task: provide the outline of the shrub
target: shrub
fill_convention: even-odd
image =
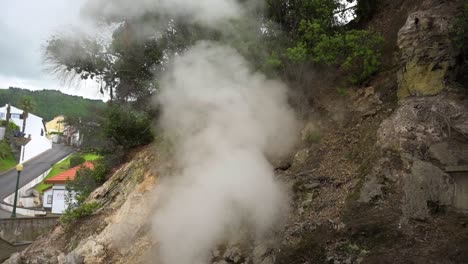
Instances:
[[[60,221],[64,224],[69,225],[75,222],[79,219],[92,214],[99,208],[102,206],[98,203],[96,202],[92,202],[90,203],[84,203],[76,207],[71,206],[65,210],[64,214],[61,216]]]
[[[75,179],[72,181],[67,182],[66,186],[67,190],[71,193],[75,193],[76,205],[77,206],[84,202],[91,192],[104,183],[107,175],[109,171],[107,167],[102,160],[95,161],[94,169],[84,168],[80,168],[77,172]]]
[[[338,33],[332,36],[328,36],[324,35],[313,49],[314,61],[324,63],[328,65],[335,65],[340,67],[343,71],[349,75],[349,80],[354,84],[359,84],[371,77],[380,68],[381,50],[384,41],[383,37],[379,34],[364,30],[350,30],[343,33]]]
[[[8,131],[20,131],[20,127],[18,126],[13,122],[9,122],[8,127]],[[1,120],[0,122],[0,126],[5,127],[7,127],[7,124],[6,120]]]
[[[75,154],[70,157],[70,168],[72,168],[79,165],[84,163],[85,162],[85,158],[82,156],[78,154]]]
[[[307,59],[309,55],[309,52],[304,42],[299,42],[295,47],[289,48],[287,49],[286,54],[289,59],[294,62],[298,63],[305,62]]]
[[[314,144],[319,143],[321,139],[321,135],[320,132],[316,131],[308,131],[306,135],[305,136],[305,141],[309,144]]]
[[[125,149],[129,149],[134,147],[151,143],[154,138],[151,127],[151,120],[147,114],[138,112],[122,106],[110,106],[107,112],[104,124],[104,132],[105,136],[124,148]]]
[[[14,155],[13,157],[11,146],[5,140],[1,140],[0,143],[0,159],[13,159],[14,161]]]

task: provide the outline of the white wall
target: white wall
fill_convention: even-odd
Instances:
[[[70,203],[76,203],[76,201],[74,198],[74,194],[72,191],[71,193],[66,190],[65,185],[66,184],[55,184],[52,189],[52,213],[57,214],[62,214],[68,207]],[[73,197],[68,197],[71,195]]]
[[[31,136],[31,141],[23,147],[21,159],[21,162],[25,162],[31,159],[52,148],[52,141],[46,138],[47,137],[37,136]],[[24,151],[24,156],[23,154]]]
[[[43,121],[43,119],[31,113],[30,112],[26,121],[26,126],[25,130],[26,136],[31,135],[31,141],[25,145],[21,152],[20,161],[25,162],[52,148],[52,141],[47,138],[46,131]],[[11,111],[12,117],[10,120],[20,127],[22,131],[23,119],[19,119],[19,115],[24,111],[15,107],[11,106],[10,113]],[[5,106],[0,108],[0,117],[2,120],[6,120],[7,107]]]

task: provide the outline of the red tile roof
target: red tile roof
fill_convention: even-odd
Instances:
[[[74,167],[69,169],[46,180],[45,179],[45,183],[50,184],[63,184],[67,182],[68,181],[72,181],[75,179],[76,173],[79,169],[85,167],[85,168],[94,169],[94,164],[90,162],[85,162],[85,163]]]

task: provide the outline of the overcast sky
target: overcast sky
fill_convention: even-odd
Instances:
[[[42,60],[43,49],[48,38],[53,34],[57,32],[66,30],[72,26],[81,23],[80,14],[80,8],[84,0],[0,0],[0,88],[7,88],[11,86],[37,90],[48,89],[56,89],[68,94],[79,95],[88,98],[102,98],[93,82],[82,83],[80,86],[71,86],[62,84],[57,78],[46,71],[47,66]]]

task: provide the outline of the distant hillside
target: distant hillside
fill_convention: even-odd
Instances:
[[[56,90],[47,90],[33,91],[25,89],[11,87],[8,89],[0,89],[0,106],[3,106],[8,103],[12,104],[14,106],[19,108],[19,102],[25,95],[33,99],[35,105],[35,109],[32,113],[41,117],[46,121],[49,121],[58,115],[62,114],[66,116],[86,116],[92,114],[97,109],[104,108],[105,104],[102,100],[96,100],[86,99],[80,96],[76,96],[68,95]]]

